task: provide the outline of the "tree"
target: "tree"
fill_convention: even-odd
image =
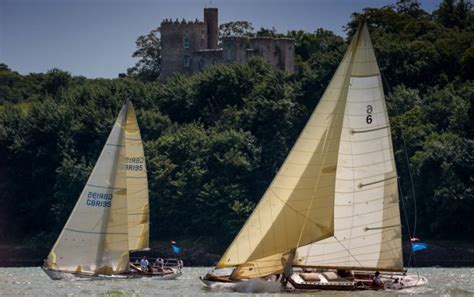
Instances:
[[[421,213],[422,219],[420,223],[426,233],[437,238],[474,238],[474,231],[472,213],[474,206],[474,188],[471,173],[474,169],[474,141],[462,138],[457,135],[450,133],[437,134],[433,133],[427,140],[423,149],[415,154],[412,159],[415,169],[415,175],[416,185],[419,193],[423,193],[422,198],[424,203]]]
[[[472,10],[472,5],[469,1],[459,0],[443,0],[438,7],[433,13],[437,21],[449,28],[457,27],[459,29],[463,29],[472,26],[473,19]]]
[[[470,80],[474,79],[474,46],[471,47],[465,50],[459,62],[460,62],[462,69],[464,75],[466,80]]]
[[[427,15],[426,14],[421,7],[420,0],[398,0],[396,6],[397,13],[398,12],[404,14],[408,14],[414,18],[418,18],[423,15]]]
[[[277,28],[273,27],[270,29],[261,27],[256,33],[256,36],[259,37],[273,37],[273,38],[278,37],[282,37],[285,35],[281,34],[278,34],[276,29]]]
[[[45,80],[43,86],[44,91],[48,94],[54,96],[58,95],[58,92],[67,88],[69,85],[71,81],[71,77],[70,73],[55,68],[55,69],[50,70],[46,73]]]
[[[234,21],[230,22],[224,23],[219,26],[219,36],[220,38],[231,37],[251,37],[255,35],[254,30],[254,29],[251,22],[245,21]]]
[[[133,53],[132,57],[140,59],[131,69],[130,67],[127,71],[128,75],[136,76],[145,81],[151,81],[155,80],[159,77],[161,68],[161,49],[160,40],[157,34],[159,31],[158,27],[150,32],[146,35],[139,36],[136,43],[137,50]]]

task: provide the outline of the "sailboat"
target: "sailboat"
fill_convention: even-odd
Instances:
[[[71,214],[49,254],[42,268],[51,279],[66,279],[72,276],[110,278],[155,277],[163,279],[172,279],[181,275],[181,264],[174,267],[159,267],[155,269],[142,269],[130,262],[130,252],[137,251],[149,250],[149,206],[147,173],[142,140],[134,109],[130,101],[126,100],[122,107],[108,138],[89,178]]]
[[[317,289],[350,290],[371,288],[374,275],[378,271],[385,286],[396,289],[423,285],[427,283],[426,278],[418,275],[408,276],[403,266],[397,172],[394,159],[390,127],[381,78],[366,23],[362,21],[344,56],[321,99],[275,177],[251,215],[213,270],[201,279],[207,287],[217,286],[232,287],[237,283],[254,279],[281,280],[285,289]]]

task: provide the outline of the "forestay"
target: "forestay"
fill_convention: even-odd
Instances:
[[[67,222],[48,257],[46,265],[49,268],[62,271],[101,274],[110,274],[124,272],[129,270],[129,251],[128,240],[126,174],[125,163],[120,161],[125,159],[124,129],[127,112],[127,104],[121,110],[107,141],[93,170]]]
[[[347,51],[354,51],[352,65],[348,68],[350,79],[343,88],[348,90],[344,113],[343,125],[337,159],[336,185],[334,218],[334,236],[298,249],[294,264],[305,266],[396,271],[403,271],[397,175],[394,159],[389,121],[384,96],[381,78],[367,28],[364,24],[354,38],[358,42]]]

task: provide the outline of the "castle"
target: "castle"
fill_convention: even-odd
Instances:
[[[217,64],[246,63],[253,55],[260,55],[270,63],[274,70],[278,69],[290,73],[294,73],[295,40],[288,38],[253,37],[223,37],[221,47],[219,47],[218,40],[219,33],[217,8],[204,8],[204,21],[184,21],[174,21],[166,19],[162,21],[159,29],[161,34],[161,72],[160,77],[163,81],[174,73],[181,73],[190,74],[198,72],[211,65]]]

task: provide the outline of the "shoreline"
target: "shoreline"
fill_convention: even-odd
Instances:
[[[428,245],[428,250],[421,251],[416,253],[414,258],[408,263],[410,256],[408,251],[410,247],[408,243],[404,244],[404,263],[405,267],[436,267],[451,268],[474,267],[474,243],[463,243],[447,241],[425,241]],[[157,257],[166,258],[178,258],[184,261],[185,266],[192,267],[215,266],[224,250],[210,244],[206,244],[201,240],[184,240],[180,243],[181,253],[177,255],[171,251],[171,247],[168,241],[159,241],[153,242],[151,250],[147,252],[135,252],[131,254],[131,258],[137,258],[146,255],[153,258]],[[0,248],[0,267],[29,267],[42,266],[44,260],[49,252],[50,248],[30,245],[2,245]]]

